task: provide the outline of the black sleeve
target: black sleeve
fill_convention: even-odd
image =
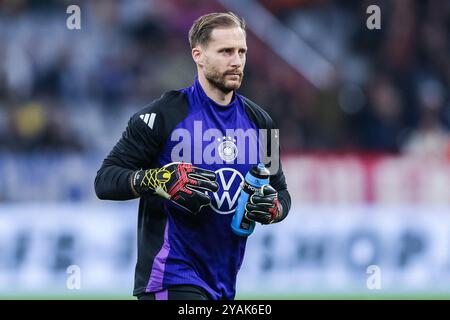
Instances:
[[[280,148],[278,129],[274,122],[270,119],[269,129],[275,129],[277,133],[273,138],[269,132],[268,136],[271,137],[268,144],[268,148],[270,151],[270,144],[275,143],[276,146],[278,146],[278,154],[280,155],[277,160],[279,161],[278,168],[277,172],[270,176],[270,184],[278,193],[278,198],[283,208],[283,213],[282,217],[277,222],[284,220],[288,214],[291,206],[291,198],[289,193],[287,189],[287,185],[283,170],[282,171],[281,154],[281,146]]]
[[[110,200],[127,200],[136,198],[131,188],[131,176],[134,171],[141,169],[155,168],[159,165],[158,160],[161,151],[173,128],[187,116],[188,112],[188,103],[184,94],[178,91],[169,91],[130,118],[128,125],[121,138],[104,161],[95,178],[95,191],[98,198]]]
[[[283,216],[278,222],[283,220],[288,215],[291,205],[291,198],[287,186],[286,180],[282,169],[281,158],[281,149],[279,141],[279,131],[277,126],[272,119],[269,114],[256,104],[250,100],[244,97],[244,102],[247,114],[252,121],[261,129],[269,129],[267,133],[267,152],[270,156],[271,145],[274,144],[278,147],[278,153],[279,157],[275,160],[279,161],[276,172],[271,172],[270,180],[270,184],[278,193],[278,198],[283,208]],[[276,133],[272,135],[270,130],[274,129]]]
[[[162,137],[161,132],[163,131],[162,124],[162,113],[155,113],[155,117],[152,129],[144,120],[148,113],[147,120],[151,119],[152,109],[150,109],[137,113],[129,120],[128,125],[121,138],[104,161],[95,178],[95,191],[99,199],[118,200],[126,200],[136,198],[131,188],[131,174],[136,170],[148,168],[154,163],[159,153],[162,142]]]

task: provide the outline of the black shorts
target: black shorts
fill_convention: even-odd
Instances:
[[[138,300],[210,300],[205,290],[199,287],[190,285],[180,285],[178,286],[172,286],[165,290],[157,292],[147,293],[143,293],[137,296]]]

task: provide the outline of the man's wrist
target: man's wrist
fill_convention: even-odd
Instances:
[[[130,183],[131,190],[134,196],[136,197],[140,197],[140,193],[135,189],[137,189],[136,187],[137,183],[136,179],[137,175],[142,170],[139,170],[132,172],[129,179]]]

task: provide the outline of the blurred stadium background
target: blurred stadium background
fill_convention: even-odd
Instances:
[[[432,1],[232,0],[209,1],[187,0],[68,1],[4,0],[0,3],[0,298],[85,298],[90,299],[131,298],[134,271],[137,202],[102,202],[96,199],[93,188],[94,178],[102,160],[120,136],[130,116],[144,105],[168,90],[189,86],[196,71],[189,52],[187,32],[194,19],[207,12],[231,10],[243,16],[248,22],[248,59],[242,93],[265,107],[279,124],[285,171],[293,202],[291,213],[285,222],[277,226],[259,227],[249,240],[245,261],[238,279],[238,298],[304,299],[317,298],[450,298],[450,99],[450,1]],[[67,30],[66,7],[75,3],[81,7],[81,30]],[[381,7],[381,30],[368,30],[366,8],[373,3]],[[81,273],[81,288],[72,290],[67,287],[71,265],[77,265]],[[371,265],[379,267],[379,289],[373,289],[373,277]]]

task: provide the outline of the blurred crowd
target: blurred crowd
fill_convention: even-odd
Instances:
[[[260,0],[259,3],[331,63],[336,68],[331,83],[327,88],[316,88],[303,75],[283,61],[274,49],[256,37],[249,26],[248,37],[249,50],[244,82],[240,92],[266,108],[279,125],[284,151],[367,151],[424,154],[444,154],[450,157],[450,94],[450,1],[376,1],[286,0],[280,1]],[[216,1],[175,0],[85,1],[47,1],[15,0],[0,2],[0,151],[23,153],[48,151],[86,153],[108,151],[118,138],[132,114],[166,91],[186,87],[192,83],[196,68],[190,54],[187,33],[194,19],[203,13],[227,10]],[[81,30],[68,30],[66,26],[66,6],[77,2],[81,9]],[[366,7],[377,3],[381,9],[381,30],[369,30],[366,26]]]

